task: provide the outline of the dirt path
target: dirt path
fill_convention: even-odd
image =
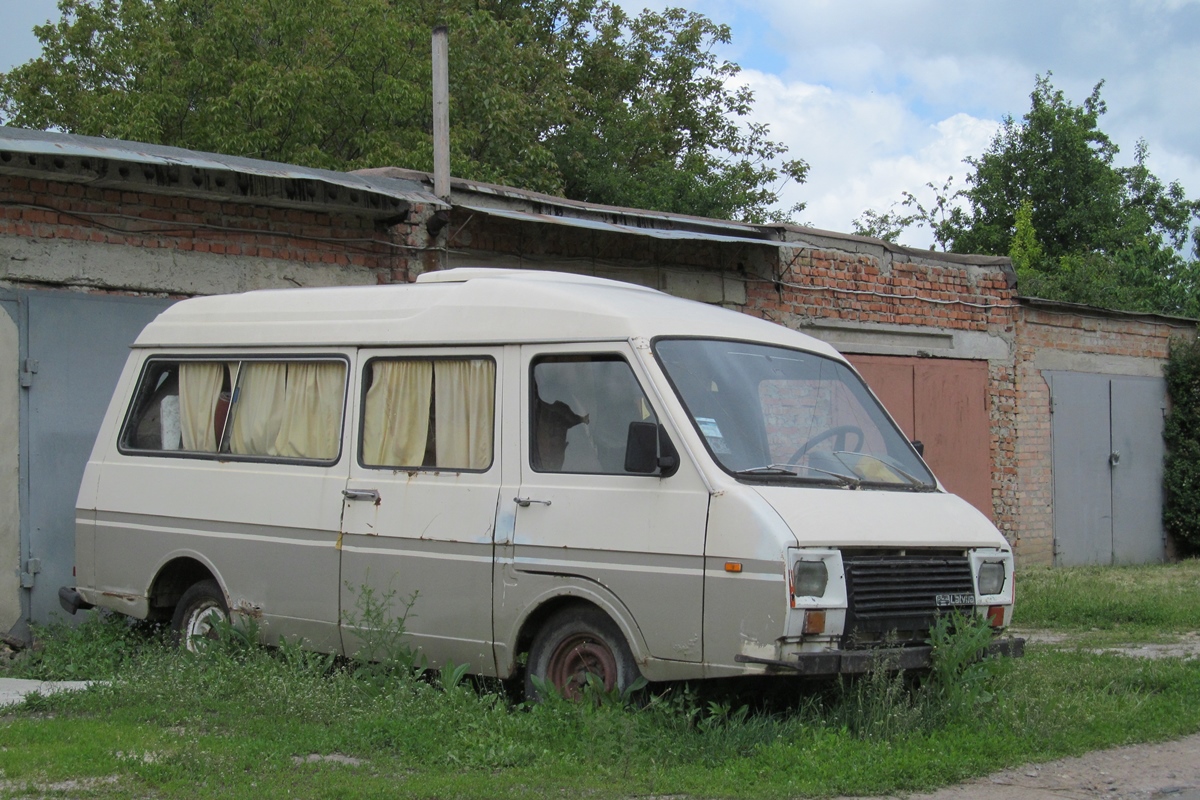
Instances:
[[[987,777],[927,794],[904,795],[905,800],[1049,800],[1053,798],[1111,798],[1118,800],[1200,800],[1200,735],[1194,735],[1181,740],[1157,744],[1142,744],[1089,753],[1082,756],[1006,770]],[[883,798],[860,798],[856,800],[889,800],[898,796]]]

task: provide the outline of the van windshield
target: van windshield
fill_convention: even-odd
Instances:
[[[749,482],[797,482],[853,488],[934,490],[934,478],[903,435],[896,428],[857,375],[839,361],[811,353],[774,346],[725,340],[687,339],[660,339],[654,344],[655,354],[713,456],[724,469]]]

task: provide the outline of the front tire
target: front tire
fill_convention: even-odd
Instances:
[[[226,622],[229,618],[228,608],[224,595],[216,581],[210,579],[195,584],[185,591],[175,608],[171,624],[176,644],[192,652],[198,651],[199,640],[216,638],[216,620]]]
[[[565,609],[552,616],[540,629],[530,649],[525,678],[525,697],[535,702],[544,699],[534,683],[535,678],[553,685],[562,696],[573,700],[580,700],[589,675],[595,675],[606,692],[624,692],[641,676],[624,637],[617,626],[606,614],[594,607],[579,606]]]

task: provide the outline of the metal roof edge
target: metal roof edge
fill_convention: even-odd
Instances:
[[[1078,314],[1089,314],[1108,317],[1153,320],[1158,320],[1181,327],[1200,327],[1200,319],[1150,312],[1141,312],[1107,308],[1074,302],[1024,296],[1018,296],[1016,299],[1020,305],[1034,308]]]
[[[610,233],[635,235],[667,240],[708,241],[722,243],[749,244],[772,247],[777,247],[787,243],[776,240],[751,238],[691,229],[647,227],[616,223],[576,216],[543,214],[475,204],[455,203],[457,207],[479,213],[527,223],[560,225]]]
[[[766,226],[750,223],[643,209],[614,206],[564,198],[535,191],[461,178],[451,177],[451,190],[482,197],[528,204],[535,208],[505,210],[530,213],[536,216],[561,219],[561,224],[573,224],[568,220],[583,219],[587,217],[573,217],[536,210],[538,206],[555,208],[600,217],[622,217],[663,223],[672,227],[651,228],[619,222],[610,223],[627,230],[653,235],[652,231],[691,231],[729,237],[730,241],[752,241],[764,244],[779,244],[776,226]],[[354,174],[384,176],[389,175],[432,185],[431,173],[396,167],[362,169]],[[462,202],[452,198],[454,205],[486,213],[498,206],[492,206],[478,199],[472,202]],[[543,222],[554,222],[554,219],[547,219]]]
[[[197,151],[177,147],[37,130],[0,126],[0,171],[24,174],[54,172],[76,182],[120,184],[128,176],[110,177],[97,174],[80,177],[91,168],[86,162],[91,159],[160,168],[186,168],[202,173],[226,173],[291,182],[312,181],[346,190],[397,200],[409,205],[420,203],[447,209],[447,204],[425,189],[421,183],[396,176],[374,176],[293,165],[258,159]],[[15,154],[65,159],[81,159],[81,172],[72,173],[68,164],[16,164]],[[182,184],[173,190],[185,194],[194,191]],[[255,196],[242,190],[243,197]],[[253,187],[253,182],[245,182],[246,187]]]

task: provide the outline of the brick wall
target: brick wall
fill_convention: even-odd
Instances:
[[[286,262],[293,268],[285,274],[265,274],[251,285],[315,285],[336,282],[340,271],[349,282],[376,281],[382,283],[408,280],[410,261],[420,259],[428,238],[420,221],[425,208],[412,209],[419,223],[390,226],[359,214],[318,209],[281,208],[222,200],[101,189],[79,184],[0,175],[0,237],[17,237],[26,242],[44,245],[80,243],[121,248],[136,248],[129,257],[153,250],[219,257],[205,262],[207,268],[219,273],[222,263]],[[13,284],[72,285],[87,289],[144,291],[148,288],[126,275],[110,279],[83,270],[65,271],[60,258],[49,257],[46,264],[0,264],[0,278]],[[210,280],[205,286],[234,292],[245,287],[232,278],[228,281]],[[162,294],[193,294],[183,284]],[[23,257],[7,261],[29,261]]]
[[[759,281],[751,288],[746,310],[767,317],[782,316],[921,326],[997,333],[1010,328],[1015,292],[1009,288],[1007,276],[999,267],[977,267],[951,263],[923,262],[876,247],[877,254],[793,246],[781,250],[777,282]]]

